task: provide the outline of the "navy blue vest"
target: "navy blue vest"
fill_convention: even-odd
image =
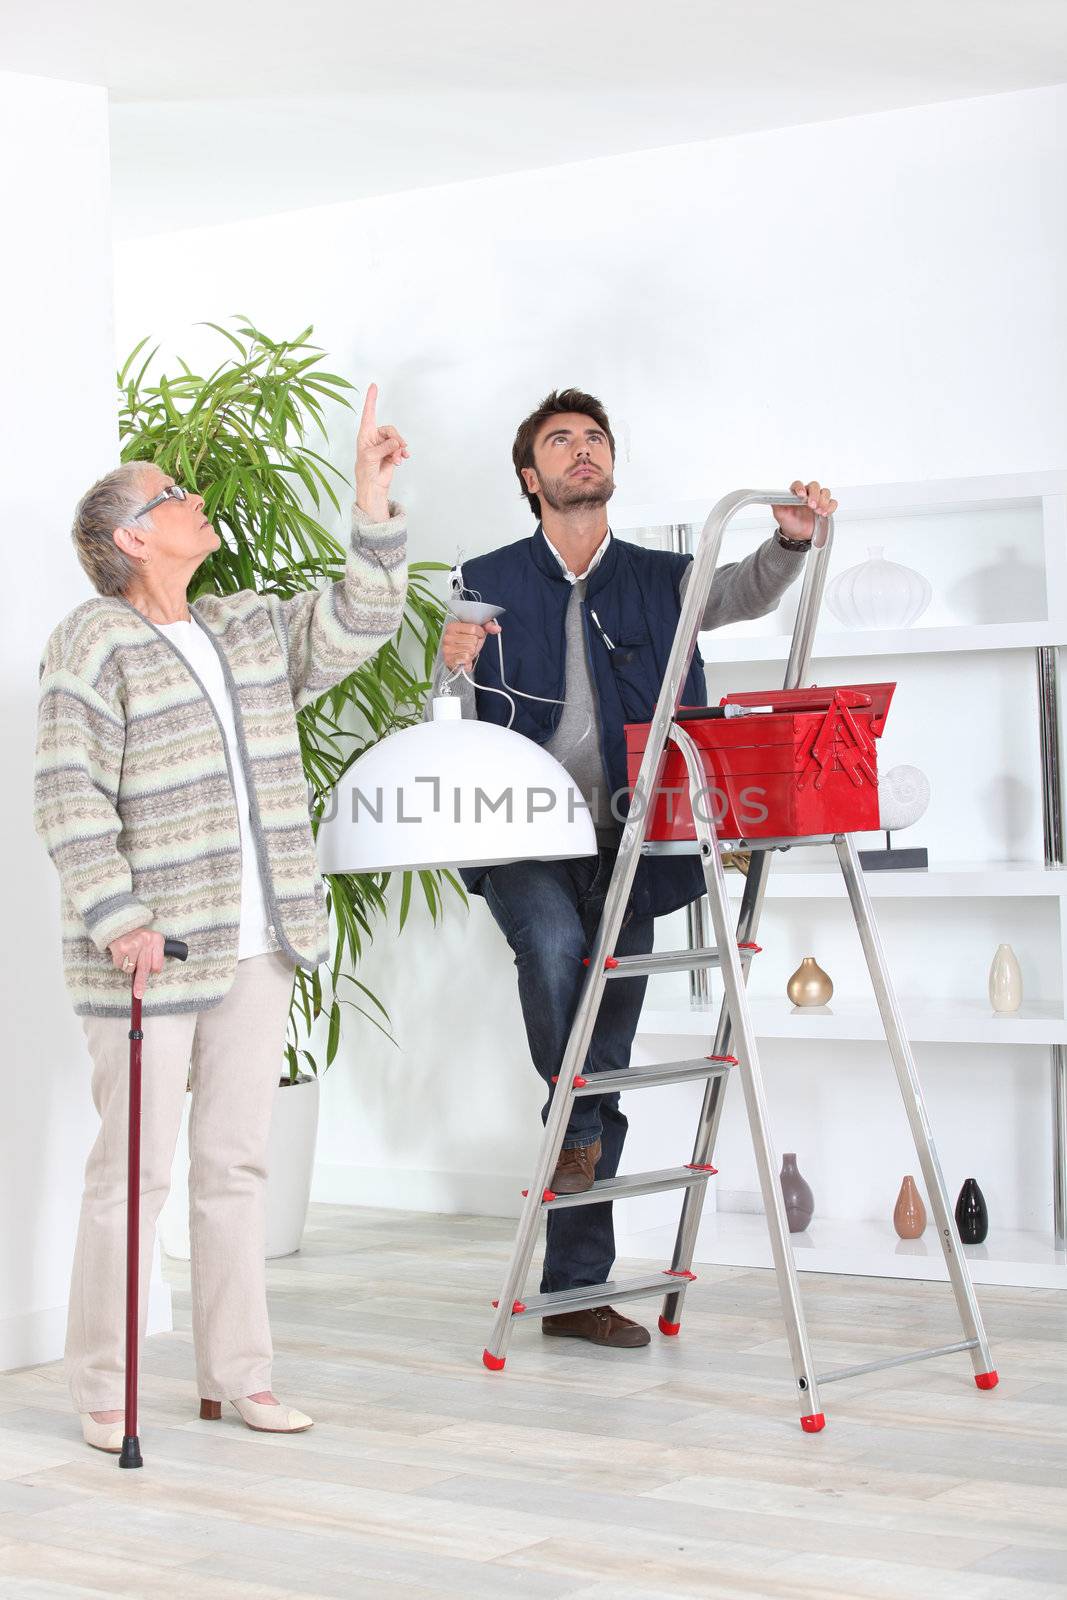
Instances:
[[[680,614],[679,583],[691,556],[643,548],[614,538],[589,579],[581,608],[586,651],[599,702],[602,727],[602,759],[618,816],[628,811],[625,723],[650,721],[658,698]],[[533,536],[463,563],[464,585],[484,601],[505,607],[502,642],[507,683],[525,693],[560,701],[565,697],[565,621],[572,588],[539,527]],[[704,894],[703,876],[698,857],[642,857],[630,901],[636,915],[663,915]],[[474,673],[478,719],[506,725],[511,709],[503,697],[480,689],[500,687],[499,653],[491,637],[478,659]],[[552,737],[563,707],[516,698],[513,728],[542,746]],[[683,704],[702,705],[708,701],[702,660],[696,651],[682,696]],[[485,869],[467,869],[461,874],[468,889],[479,894]]]

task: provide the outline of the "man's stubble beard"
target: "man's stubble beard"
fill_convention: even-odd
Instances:
[[[582,505],[593,506],[607,504],[614,492],[615,486],[612,474],[606,474],[596,478],[571,481],[566,476],[542,481],[538,493],[541,500],[555,511],[566,511]]]

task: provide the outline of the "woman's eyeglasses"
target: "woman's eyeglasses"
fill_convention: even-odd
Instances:
[[[188,496],[188,491],[176,484],[167,487],[138,510],[133,516],[131,520],[135,520],[152,510],[167,500],[184,501]]]

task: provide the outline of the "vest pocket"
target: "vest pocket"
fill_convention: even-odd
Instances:
[[[617,690],[625,718],[630,721],[644,721],[651,717],[658,696],[662,675],[654,645],[649,641],[635,644],[618,643],[611,653],[610,660]]]

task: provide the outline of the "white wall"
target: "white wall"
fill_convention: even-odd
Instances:
[[[620,499],[632,505],[716,496],[743,483],[777,484],[802,471],[852,485],[1062,467],[1067,411],[1063,365],[1067,240],[1062,161],[1067,88],[940,105],[614,159],[126,244],[117,253],[119,350],[148,332],[195,354],[205,342],[190,324],[240,306],[276,333],[313,323],[336,366],[358,383],[381,382],[384,414],[402,425],[413,447],[401,491],[411,510],[415,554],[449,560],[505,542],[531,529],[509,468],[514,424],[550,386],[575,382],[603,396],[618,427]],[[315,1194],[322,1198],[402,1205],[510,1210],[536,1138],[538,1094],[522,1033],[509,954],[480,902],[469,916],[453,911],[440,931],[381,932],[362,975],[391,1005],[400,1051],[384,1046],[367,1026],[350,1026],[326,1089]],[[348,463],[354,423],[344,419],[333,442],[336,460]],[[790,1095],[776,1065],[774,1090]]]
[[[6,1061],[5,1104],[0,1137],[0,1369],[52,1358],[62,1350],[69,1271],[85,1159],[95,1130],[85,1040],[61,979],[57,875],[32,829],[32,776],[39,658],[45,638],[59,619],[91,591],[68,542],[72,510],[79,493],[116,459],[107,114],[104,90],[0,73],[0,146],[8,153],[0,171],[0,209],[5,221],[5,247],[0,256],[0,300],[5,346],[0,392],[0,473],[8,554],[0,645],[6,778],[0,797],[0,873],[7,908],[0,931]]]

